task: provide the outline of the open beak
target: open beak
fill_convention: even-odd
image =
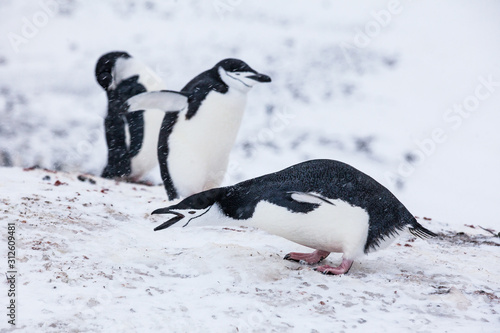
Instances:
[[[181,220],[185,217],[183,214],[172,211],[171,210],[170,212],[168,208],[163,208],[155,210],[151,213],[154,214],[164,214],[168,213],[170,214],[174,214],[175,216],[158,226],[159,227],[154,228],[154,231],[158,231],[169,227]]]
[[[253,79],[254,80],[258,82],[271,82],[271,78],[268,76],[264,74],[257,73],[257,74],[247,76],[247,78]]]

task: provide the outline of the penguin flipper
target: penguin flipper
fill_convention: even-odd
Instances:
[[[124,120],[121,116],[110,113],[106,116],[104,124],[106,131],[106,141],[108,148],[108,159],[107,164],[101,175],[104,178],[124,177],[131,174],[131,164],[126,142],[125,125]]]
[[[326,203],[333,205],[336,205],[327,198],[317,193],[309,192],[302,192],[290,191],[292,192],[287,192],[291,195],[291,199],[295,201],[303,203],[307,203],[319,205]]]
[[[184,110],[188,105],[188,94],[186,93],[166,90],[160,91],[146,92],[133,96],[126,101],[126,112],[132,112],[150,109],[158,109],[167,112]]]

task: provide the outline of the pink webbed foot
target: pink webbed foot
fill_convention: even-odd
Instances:
[[[349,270],[353,264],[353,260],[343,259],[341,264],[337,267],[334,267],[327,265],[320,266],[314,269],[315,270],[324,274],[330,274],[337,275],[346,274]]]
[[[288,253],[283,259],[287,260],[296,261],[305,264],[315,264],[325,259],[330,253],[330,252],[319,250],[317,250],[312,253],[299,253],[291,252],[293,253]]]

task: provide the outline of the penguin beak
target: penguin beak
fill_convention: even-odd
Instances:
[[[265,82],[271,82],[271,78],[268,76],[264,74],[256,73],[257,74],[247,76],[247,78],[255,80],[255,81],[264,83]]]
[[[154,228],[154,231],[158,231],[169,227],[183,219],[184,219],[184,215],[180,213],[172,211],[168,208],[162,208],[154,211],[150,214],[174,214],[175,216],[158,226],[158,227]]]

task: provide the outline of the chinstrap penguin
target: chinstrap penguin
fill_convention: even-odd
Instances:
[[[192,79],[177,95],[171,91],[164,91],[139,94],[128,101],[128,111],[131,112],[149,107],[160,108],[165,111],[176,111],[166,113],[163,119],[158,142],[158,157],[162,179],[167,193],[170,200],[191,195],[220,185],[227,168],[230,150],[233,146],[244,113],[248,91],[258,82],[271,82],[271,77],[257,72],[244,62],[237,59],[224,59],[211,68]],[[180,106],[178,102],[184,97],[186,105]],[[175,110],[175,106],[180,108]]]
[[[100,57],[95,67],[95,76],[100,86],[106,91],[108,100],[108,110],[105,120],[105,130],[108,149],[108,157],[107,164],[102,173],[102,177],[109,178],[124,177],[136,182],[158,165],[157,152],[157,143],[162,120],[164,116],[163,110],[150,110],[146,113],[142,112],[126,113],[124,102],[131,97],[144,92],[165,89],[164,83],[150,68],[125,52],[118,51],[107,53]]]
[[[408,226],[412,234],[421,238],[437,236],[419,224],[414,217],[390,191],[372,178],[358,170],[341,162],[330,160],[311,160],[290,167],[281,171],[245,181],[232,186],[216,188],[193,195],[174,205],[156,210],[151,214],[173,214],[172,218],[153,230],[162,230],[179,222],[183,227],[190,225],[199,226],[207,225],[246,226],[255,227],[316,250],[312,253],[288,253],[284,259],[310,264],[315,264],[326,258],[332,252],[343,253],[342,263],[337,267],[325,265],[317,267],[316,270],[325,274],[343,274],[348,272],[355,258],[375,250],[392,239]]]

